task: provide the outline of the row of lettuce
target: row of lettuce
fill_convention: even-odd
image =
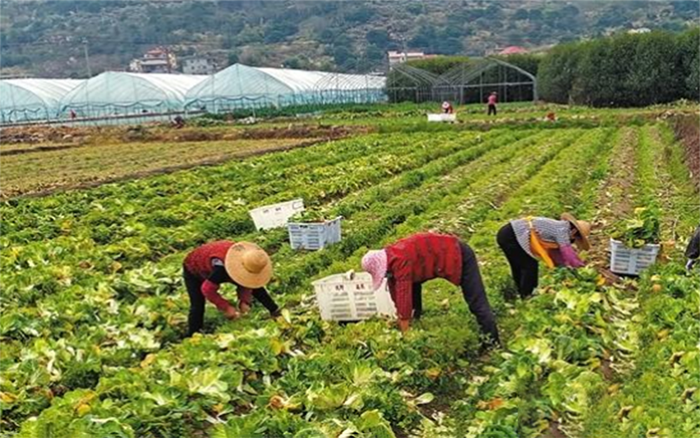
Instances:
[[[394,196],[397,207],[396,211],[392,211],[386,203],[379,204],[374,212],[368,213],[372,217],[376,217],[377,213],[382,213],[393,219],[393,220],[385,224],[386,229],[364,234],[364,241],[358,241],[360,233],[356,233],[348,231],[346,235],[353,236],[351,240],[344,240],[344,244],[326,251],[300,258],[309,260],[310,268],[311,272],[303,269],[305,267],[303,263],[297,264],[292,267],[290,271],[299,273],[306,276],[313,273],[314,268],[324,267],[323,262],[329,264],[348,256],[362,251],[361,245],[366,245],[375,242],[391,231],[395,224],[395,214],[413,210],[415,211],[418,206],[427,202],[427,205],[436,204],[437,208],[424,210],[422,214],[415,215],[418,218],[422,216],[434,217],[438,220],[445,220],[446,207],[455,202],[445,203],[446,199],[453,195],[453,201],[463,199],[473,192],[473,200],[481,203],[481,209],[473,209],[475,213],[481,211],[483,215],[489,214],[492,208],[489,204],[490,199],[498,199],[498,197],[488,197],[484,196],[486,191],[491,187],[491,193],[496,194],[499,190],[507,194],[509,190],[513,190],[520,185],[528,181],[529,177],[538,172],[541,166],[554,156],[559,157],[559,161],[563,161],[566,158],[561,155],[561,151],[566,147],[567,142],[574,140],[576,133],[566,133],[555,140],[545,141],[545,136],[540,136],[532,140],[525,139],[524,141],[530,141],[530,148],[537,148],[530,151],[524,151],[520,152],[521,159],[511,159],[513,152],[518,149],[522,148],[523,144],[512,143],[514,141],[504,142],[504,144],[509,144],[509,150],[499,152],[491,146],[489,147],[491,159],[489,161],[483,160],[477,163],[469,169],[460,169],[452,174],[452,178],[442,176],[444,172],[438,174],[434,183],[437,187],[421,187],[425,192],[426,196],[416,199],[408,194],[405,196]],[[194,340],[174,345],[169,349],[156,353],[152,356],[147,356],[142,364],[145,376],[141,375],[138,382],[147,386],[134,385],[134,392],[118,398],[127,404],[121,406],[124,410],[119,418],[126,420],[120,427],[124,427],[127,431],[129,426],[134,430],[140,430],[128,421],[138,417],[142,421],[146,421],[149,417],[143,417],[144,411],[139,411],[138,415],[133,411],[134,405],[143,404],[144,400],[143,394],[147,396],[146,400],[150,400],[147,394],[158,394],[162,393],[164,384],[166,388],[173,382],[169,377],[167,382],[160,378],[155,378],[155,374],[150,374],[155,373],[160,369],[161,371],[168,370],[168,376],[170,376],[172,371],[180,368],[187,372],[180,382],[191,382],[199,380],[199,371],[206,371],[207,378],[209,383],[220,389],[225,386],[226,390],[218,395],[224,398],[208,397],[207,402],[219,402],[204,410],[201,405],[192,406],[191,403],[187,403],[188,396],[199,393],[197,387],[188,385],[186,391],[182,392],[172,400],[172,404],[167,403],[167,398],[156,397],[160,402],[164,402],[164,410],[171,412],[174,405],[185,407],[194,408],[200,415],[199,421],[203,421],[202,414],[212,415],[218,408],[231,402],[227,398],[230,390],[234,390],[238,397],[242,397],[238,390],[243,388],[242,383],[232,386],[229,381],[224,378],[223,370],[231,371],[231,367],[225,367],[222,365],[234,361],[225,354],[221,358],[213,357],[212,353],[206,354],[201,354],[207,351],[217,351],[217,349],[211,349],[212,345],[205,344],[200,347],[201,341]],[[285,364],[281,366],[282,371],[282,378],[274,379],[269,375],[274,374],[272,370],[259,370],[255,368],[267,362],[259,358],[259,360],[245,360],[245,366],[240,370],[240,374],[247,377],[251,372],[263,375],[261,379],[256,379],[252,381],[263,386],[255,386],[250,382],[249,396],[255,395],[255,400],[258,400],[260,392],[266,390],[264,375],[268,375],[269,385],[272,386],[286,382],[285,378],[296,385],[306,387],[308,392],[304,393],[307,397],[314,392],[309,390],[315,380],[320,387],[318,390],[321,394],[313,398],[321,405],[320,411],[323,411],[324,404],[331,404],[325,409],[336,408],[337,398],[341,397],[342,391],[333,386],[342,382],[333,382],[333,377],[343,375],[348,376],[348,371],[341,373],[329,372],[329,367],[324,363],[330,361],[337,364],[346,366],[357,363],[357,358],[350,357],[344,361],[337,353],[331,355],[330,351],[343,349],[334,348],[325,354],[319,354],[313,355],[314,359],[318,355],[318,361],[324,361],[321,365],[312,362],[313,368],[317,368],[315,378],[309,375],[299,374],[295,373],[289,364]],[[72,403],[76,400],[72,396],[78,397],[78,401],[85,401],[85,396],[91,399],[85,403],[81,403],[77,407],[72,405],[74,410],[79,416],[87,421],[77,422],[84,427],[96,426],[91,420],[97,415],[104,414],[101,410],[104,406],[95,400],[100,397],[91,398],[90,395],[95,393],[91,390],[86,390],[82,391],[78,390],[70,393],[61,399],[61,402]],[[289,339],[283,337],[277,341],[283,345],[275,347],[279,354],[282,360],[292,360],[296,359],[302,362],[306,362],[307,358],[310,354],[306,351],[309,347],[305,345],[311,342],[314,349],[320,349],[325,339],[312,339],[311,341],[305,338],[301,340]],[[47,424],[42,421],[51,416],[51,412],[59,413],[63,414],[65,419],[66,413],[71,425],[75,425],[72,410],[65,409],[60,403],[56,402],[54,407],[44,412],[37,423],[30,422],[27,427],[29,431],[36,424],[36,430],[40,430],[42,425],[46,425],[61,429],[60,424],[56,424],[56,419],[50,420]],[[299,402],[292,399],[295,392],[285,388],[282,392],[279,388],[275,388],[274,394],[268,392],[262,398],[270,403],[274,400],[276,404],[293,408]],[[99,393],[104,386],[110,382],[121,382],[121,379],[134,377],[134,370],[125,370],[120,373],[118,372],[112,376],[102,377],[95,391]],[[416,422],[415,413],[409,416],[410,410],[402,413],[400,416],[394,416],[388,417],[386,410],[380,409],[384,416],[387,416],[392,424],[406,424],[407,429]],[[168,360],[164,360],[162,369],[155,365],[160,364],[161,358],[165,358],[168,353],[173,355],[176,358],[193,358],[197,357],[199,361],[206,359],[207,364],[205,370],[203,364],[191,363],[187,360],[179,366]],[[304,420],[300,421],[299,415],[295,415],[292,419],[287,419],[283,422],[286,429],[281,429],[277,433],[289,432],[289,428],[308,428],[308,422]],[[392,409],[396,409],[410,407],[411,398],[399,393],[399,397],[394,396],[393,404],[388,401],[384,404],[388,407],[393,405]],[[193,418],[183,414],[183,418],[182,422],[178,422],[173,419],[167,426],[169,432],[176,433],[176,427],[187,428]],[[319,336],[322,332],[318,334],[318,328],[312,329],[309,323],[303,324],[299,324],[292,318],[292,328],[303,327],[302,333],[307,334],[310,332],[313,336]],[[505,175],[512,175],[512,184],[504,189],[504,182],[495,177]],[[243,349],[243,347],[239,347],[230,352],[228,347],[219,347],[219,350],[223,349],[228,352],[237,356]],[[422,229],[426,224],[421,222],[419,219],[413,218],[414,226]],[[264,421],[269,429],[264,433],[275,435],[271,428],[273,423],[269,421]],[[256,321],[250,329],[259,335],[258,330],[254,329],[259,327],[260,321]],[[389,331],[386,335],[390,338],[388,344],[394,344],[396,340],[391,340],[391,336],[395,336],[393,331]],[[353,336],[349,339],[373,339],[377,337],[359,336]],[[439,185],[447,185],[448,190],[440,192],[433,189],[441,187]],[[396,383],[402,383],[391,380],[392,386],[394,394],[398,392]],[[362,221],[358,231],[368,228],[366,221]],[[430,397],[425,397],[422,399],[418,398],[414,400],[414,403],[420,403],[426,401]],[[331,394],[339,394],[335,400],[327,400]],[[470,170],[469,177],[465,178],[459,177],[465,174],[464,170]],[[289,278],[284,282],[289,288],[289,284],[293,284],[293,279]],[[414,350],[413,355],[414,359],[423,356]],[[245,357],[251,357],[251,354],[242,354],[238,360],[242,360]],[[237,341],[238,337],[219,335]],[[377,393],[384,394],[390,393],[386,388]],[[595,157],[595,151],[588,152],[590,158]],[[388,351],[388,348],[378,348],[377,352]],[[191,350],[196,349],[198,353],[189,353],[183,350]],[[454,186],[456,194],[451,194],[450,186]],[[341,339],[343,337],[332,336],[333,341]],[[222,369],[216,372],[217,364],[221,364]],[[338,266],[332,266],[332,270],[337,272]],[[355,354],[354,349],[350,349],[347,353]],[[246,400],[248,404],[253,403],[250,397]],[[364,408],[364,403],[358,403],[358,406],[362,406],[364,411],[367,412]],[[363,397],[371,400],[370,393]],[[351,246],[352,240],[356,241],[355,247]],[[151,402],[147,403],[148,409],[152,408]],[[376,376],[372,381],[381,382]],[[195,423],[195,427],[203,427],[203,425]],[[288,349],[290,358],[284,353]],[[297,352],[303,353],[299,356],[293,355]],[[301,315],[308,315],[308,309]],[[443,364],[449,363],[449,360],[443,360]],[[123,382],[116,385],[123,388]],[[407,209],[411,204],[415,206],[411,209]],[[306,284],[303,290],[307,290],[308,284]],[[381,330],[386,330],[381,324],[380,325]],[[386,370],[383,368],[380,368],[374,371]],[[347,402],[347,399],[343,398],[342,403]],[[584,144],[578,147],[583,150]],[[280,277],[284,277],[284,273],[280,273]],[[345,382],[346,386],[353,382]],[[296,289],[297,294],[302,289]],[[172,388],[167,391],[172,394]],[[115,399],[108,403],[108,405],[113,403]],[[320,346],[314,345],[313,340]],[[325,391],[326,387],[333,388]],[[246,406],[242,400],[241,405]],[[358,373],[353,371],[353,376]],[[530,155],[524,152],[532,152]],[[270,350],[262,350],[268,353]],[[158,401],[152,401],[157,405]],[[298,421],[290,421],[295,418]],[[210,340],[209,336],[204,339]],[[478,175],[481,177],[471,176],[473,175]],[[463,351],[464,347],[458,349]],[[392,358],[393,354],[387,357]],[[116,410],[117,406],[112,405]],[[272,342],[268,338],[266,341]],[[239,382],[234,379],[234,383]],[[99,422],[97,425],[103,426]],[[303,429],[299,429],[299,434]],[[396,194],[395,190],[391,193]],[[381,372],[385,375],[386,371]],[[432,362],[438,362],[433,359]],[[203,385],[207,387],[212,385]],[[250,392],[256,393],[251,395]],[[453,212],[453,216],[457,217]],[[316,319],[312,317],[312,321]],[[318,324],[317,320],[314,324]],[[473,338],[473,334],[469,334]],[[324,415],[328,415],[327,411]],[[432,368],[435,368],[434,363]]]
[[[175,293],[180,291],[179,267],[184,253],[176,252],[161,260],[123,273],[100,274],[92,272],[51,293],[35,297],[22,297],[23,288],[16,288],[17,303],[10,303],[2,317],[4,337],[10,340],[3,358],[9,366],[3,374],[10,398],[17,398],[12,405],[20,419],[46,406],[54,392],[94,385],[106,366],[128,366],[138,362],[140,356],[159,348],[162,342],[172,342],[180,339],[184,330],[185,295]],[[345,254],[372,242],[374,238],[445,193],[453,186],[463,186],[467,184],[457,178],[442,181],[441,176],[451,171],[456,176],[463,172],[484,173],[492,163],[504,162],[518,147],[517,139],[506,133],[497,133],[492,141],[478,142],[466,135],[461,141],[446,142],[445,146],[426,148],[413,144],[430,158],[413,172],[407,172],[384,183],[358,191],[329,208],[333,215],[341,211],[347,216],[346,237],[336,249]],[[293,290],[303,281],[333,259],[324,253],[294,254],[284,242],[284,232],[250,234],[236,237],[255,239],[268,248],[277,247],[274,257],[277,266],[277,285],[271,286],[274,291],[285,292]],[[429,198],[395,197],[400,191],[415,192],[424,182],[436,190]],[[365,219],[352,217],[354,212],[361,213]],[[12,419],[12,410],[3,419]],[[370,182],[379,183],[381,175]],[[469,164],[479,158],[478,165]],[[398,205],[390,209],[388,203]]]
[[[134,278],[131,287],[132,299],[107,284],[98,285],[96,291],[79,290],[49,295],[45,298],[47,306],[37,305],[39,311],[50,311],[47,318],[25,318],[26,323],[42,325],[32,327],[37,336],[27,349],[24,338],[18,337],[16,346],[22,360],[5,375],[15,383],[11,397],[17,396],[14,406],[20,418],[42,409],[54,394],[46,389],[47,383],[60,392],[77,387],[92,387],[99,376],[110,370],[107,366],[125,368],[136,363],[148,352],[160,348],[160,340],[178,340],[183,327],[186,302],[184,295],[174,296],[172,288],[179,286],[179,255],[160,262],[151,277]],[[562,133],[553,147],[548,141],[541,145],[544,135],[525,137],[521,142],[509,135],[497,135],[494,140],[474,139],[474,148],[462,148],[458,154],[432,162],[424,179],[409,172],[368,190],[376,202],[370,203],[364,217],[374,221],[350,218],[347,225],[357,224],[356,229],[346,227],[346,239],[332,251],[292,256],[287,247],[278,251],[274,257],[285,262],[278,270],[279,287],[287,291],[300,291],[299,284],[304,283],[304,290],[308,290],[306,280],[320,269],[384,235],[395,226],[454,192],[460,193],[473,182],[480,182],[483,187],[492,186],[505,193],[521,183],[556,151],[561,150],[577,133]],[[345,199],[347,205],[365,206],[361,195],[354,195]],[[500,174],[512,174],[513,183],[505,187],[496,177]],[[396,196],[398,187],[414,188],[403,196]],[[534,160],[525,153],[528,145],[532,147],[538,158]],[[489,208],[488,198],[482,198],[482,212]],[[512,155],[522,149],[519,160],[511,160]],[[410,192],[428,194],[424,196],[411,196]],[[173,308],[172,312],[163,313],[164,308]],[[449,173],[460,162],[465,164]],[[533,160],[535,165],[522,166]],[[79,307],[74,303],[82,296]],[[92,345],[101,346],[97,351]]]
[[[368,189],[357,189],[336,202],[316,204],[330,214],[350,207],[344,242],[319,253],[294,254],[283,243],[284,233],[248,234],[274,249],[279,282],[271,288],[283,291],[288,310],[280,321],[268,321],[259,313],[249,320],[226,323],[215,317],[209,321],[219,327],[214,333],[179,342],[186,302],[178,287],[180,253],[176,252],[144,268],[106,275],[100,284],[50,300],[56,293],[38,298],[41,311],[55,309],[49,324],[29,330],[20,328],[3,334],[16,341],[22,364],[3,374],[1,401],[12,422],[43,412],[24,422],[20,436],[96,434],[122,436],[181,435],[204,429],[221,436],[337,436],[342,433],[360,436],[388,436],[408,431],[424,436],[454,436],[456,429],[469,436],[536,436],[554,422],[573,432],[591,420],[595,402],[609,384],[597,369],[612,357],[630,360],[629,345],[617,345],[624,335],[613,317],[629,312],[637,297],[626,297],[626,289],[603,285],[594,269],[583,270],[578,277],[561,271],[546,274],[540,293],[532,300],[512,306],[500,297],[508,281],[507,268],[494,243],[495,231],[510,218],[527,212],[553,216],[566,209],[585,217],[595,214],[599,183],[615,171],[608,164],[620,141],[620,131],[600,129],[540,134],[494,133],[493,137],[469,137],[470,146],[426,163]],[[426,318],[404,339],[384,320],[342,327],[319,321],[308,298],[310,279],[356,267],[364,249],[425,228],[455,232],[471,242],[481,259],[491,298],[507,339],[506,349],[475,363],[476,328],[454,288],[439,284],[429,292]],[[685,292],[667,297],[687,320],[694,315],[687,299],[694,280],[681,276],[672,265],[654,281]],[[79,296],[98,305],[84,309],[87,314],[103,307],[94,320],[64,318]],[[693,382],[691,349],[683,359],[689,384]],[[692,328],[672,333],[686,347]],[[642,351],[664,351],[668,346],[655,347],[656,337]],[[680,195],[687,195],[681,176],[674,171]],[[63,380],[75,370],[89,378]],[[649,149],[657,151],[670,142],[652,142]],[[664,371],[661,362],[650,362],[652,372]],[[610,392],[609,409],[617,405],[616,393]],[[640,387],[622,384],[620,394]],[[669,324],[665,314],[654,323]],[[692,401],[695,392],[685,392],[682,396]],[[686,432],[698,426],[689,420]],[[80,331],[90,321],[92,330]],[[53,332],[63,322],[71,325]]]

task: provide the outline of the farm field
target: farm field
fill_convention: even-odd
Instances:
[[[685,275],[682,252],[698,220],[698,192],[686,162],[687,151],[663,113],[694,113],[694,108],[619,110],[558,109],[559,123],[536,122],[543,110],[514,105],[491,124],[425,125],[422,106],[351,117],[344,113],[298,124],[363,125],[355,135],[290,150],[236,159],[238,155],[308,142],[308,138],[272,138],[167,142],[124,142],[111,147],[95,145],[1,156],[3,195],[12,198],[0,204],[0,306],[0,411],[0,436],[36,437],[112,436],[139,437],[202,436],[227,437],[386,437],[553,438],[636,437],[683,438],[700,435],[700,276]],[[321,320],[313,298],[312,280],[359,268],[363,252],[425,229],[456,234],[475,249],[504,346],[480,355],[477,326],[458,289],[445,281],[425,284],[425,313],[407,334],[401,335],[392,321],[377,319],[345,326]],[[230,322],[208,305],[203,334],[185,338],[188,301],[181,277],[183,256],[195,246],[214,239],[252,240],[271,253],[276,273],[269,288],[284,310],[277,320],[258,307],[246,318]],[[527,301],[503,299],[510,288],[510,270],[494,239],[498,228],[521,215],[557,216],[565,210],[594,223],[592,251],[583,254],[588,266],[578,271],[543,269],[537,294]],[[617,224],[641,206],[657,211],[664,247],[663,261],[636,279],[620,279],[608,273],[608,240]],[[255,231],[248,209],[302,197],[308,210],[328,218],[343,215],[343,241],[318,252],[292,251],[285,230]],[[70,185],[123,173],[119,176],[230,157],[223,163],[35,197],[15,197],[52,185]],[[281,128],[286,122],[272,122],[248,130]],[[222,134],[227,127],[201,128]]]

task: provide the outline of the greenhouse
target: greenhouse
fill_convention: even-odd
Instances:
[[[0,124],[54,119],[59,109],[59,100],[83,81],[67,79],[9,79],[0,81]]]
[[[187,91],[207,78],[206,76],[199,76],[172,74],[144,74],[121,72],[106,72],[84,81],[60,99],[60,109],[59,118],[66,118],[71,110],[75,112],[79,118],[96,118],[135,115],[151,113],[159,114],[182,111],[184,104],[184,98]]]
[[[292,105],[342,103],[354,102],[359,103],[375,102],[386,100],[384,89],[386,78],[369,75],[354,75],[302,70],[249,67],[241,64],[235,64],[219,72],[189,90],[186,99],[186,110],[203,109],[212,112],[222,112],[242,108],[282,107]]]
[[[211,76],[199,76],[176,74],[145,74],[122,72],[106,72],[85,80],[19,79],[0,81],[0,124],[35,123],[37,122],[115,124],[168,120],[177,112],[192,115],[203,112],[226,112],[238,109],[277,108],[295,105],[319,105],[350,103],[369,103],[386,101],[386,78],[382,76],[349,74],[270,68],[259,68],[235,64]]]

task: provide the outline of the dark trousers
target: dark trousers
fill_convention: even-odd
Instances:
[[[201,287],[204,280],[183,268],[183,275],[184,281],[190,300],[190,308],[188,318],[188,330],[187,337],[201,330],[203,326],[206,299],[201,291]],[[271,314],[275,314],[280,310],[265,288],[259,288],[252,291],[253,297],[263,305]]]
[[[532,257],[522,248],[518,242],[512,225],[508,223],[500,229],[497,235],[497,243],[503,251],[510,265],[512,276],[515,282],[518,292],[523,299],[530,297],[538,284],[538,261]]]
[[[486,115],[497,115],[497,110],[496,105],[490,104],[488,106],[488,114]]]
[[[472,314],[474,314],[482,332],[490,337],[490,342],[500,342],[495,319],[488,300],[476,257],[474,251],[467,245],[461,242],[460,245],[462,256],[462,268],[461,287],[464,298]],[[422,283],[414,283],[412,291],[413,299],[414,318],[420,318],[422,311]]]

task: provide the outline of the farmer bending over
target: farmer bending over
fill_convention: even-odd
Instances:
[[[249,311],[254,297],[274,316],[278,315],[279,309],[264,287],[269,281],[272,275],[272,263],[267,253],[258,246],[250,242],[215,241],[198,247],[188,254],[184,261],[183,272],[184,280],[190,300],[188,337],[202,329],[205,309],[205,300],[211,301],[228,319],[235,319]],[[234,283],[238,290],[239,311],[218,293],[221,283]]]
[[[512,275],[519,293],[523,299],[531,296],[538,283],[538,258],[543,260],[548,267],[563,266],[576,268],[584,265],[571,245],[575,243],[580,249],[586,250],[590,249],[589,237],[591,228],[589,222],[576,220],[571,214],[563,213],[560,220],[538,217],[530,217],[511,221],[500,229],[497,235],[497,242],[505,254],[511,268]]]
[[[462,288],[462,292],[471,312],[475,315],[482,332],[490,337],[489,342],[499,343],[499,337],[495,319],[487,298],[474,251],[470,247],[453,236],[431,233],[419,233],[398,241],[381,250],[369,251],[362,259],[362,268],[371,274],[375,291],[380,287],[384,278],[388,278],[388,284],[391,297],[397,308],[399,329],[403,332],[407,332],[412,316],[417,319],[422,315],[422,283],[437,278],[443,278]]]

